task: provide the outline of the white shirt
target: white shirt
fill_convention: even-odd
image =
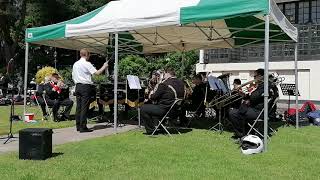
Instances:
[[[77,62],[74,63],[72,73],[72,77],[75,84],[79,83],[84,84],[93,84],[92,79],[92,75],[96,72],[97,72],[96,68],[89,62],[84,58],[80,58]]]

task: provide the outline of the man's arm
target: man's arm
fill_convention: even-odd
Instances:
[[[94,73],[95,75],[99,75],[103,73],[108,66],[108,62],[105,62],[101,68]]]
[[[264,87],[260,85],[257,89],[253,92],[252,93],[250,96],[250,103],[253,104],[260,104],[258,103],[263,102],[264,98],[263,95],[264,91]]]

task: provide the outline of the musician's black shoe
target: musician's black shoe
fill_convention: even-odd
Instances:
[[[63,113],[62,118],[64,121],[69,120],[70,120],[70,117],[64,114]]]
[[[232,137],[230,138],[235,140],[241,138],[239,136],[235,135],[231,136]]]
[[[59,122],[59,121],[58,117],[54,116],[53,119],[54,122]]]
[[[82,128],[78,130],[80,131],[78,132],[82,133],[93,132],[93,130],[86,128]]]
[[[49,119],[48,115],[44,115],[43,118],[43,120],[48,120]]]

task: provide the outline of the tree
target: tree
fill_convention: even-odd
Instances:
[[[198,59],[198,54],[194,51],[191,51],[187,52],[179,52],[169,53],[162,57],[159,57],[152,60],[149,65],[149,69],[152,70],[163,69],[167,67],[169,67],[175,69],[177,77],[183,79],[189,79],[195,72],[195,64],[197,63]]]
[[[165,54],[159,57],[153,56],[149,56],[147,62],[146,58],[134,55],[130,55],[120,60],[119,65],[119,76],[123,78],[127,75],[136,75],[140,77],[148,77],[153,71],[161,69],[165,69],[167,67],[173,68],[175,70],[177,78],[186,79],[190,79],[195,72],[195,65],[198,60],[198,54],[194,51],[187,52],[182,52],[184,53],[178,52]]]
[[[141,77],[146,77],[148,73],[148,64],[145,58],[135,55],[130,55],[120,60],[119,65],[119,76],[125,79],[126,75],[135,75]]]
[[[14,55],[17,52],[23,47],[24,35],[24,21],[26,10],[26,0],[1,0],[0,3],[0,54],[1,54],[0,58],[0,62],[1,66],[5,65]]]

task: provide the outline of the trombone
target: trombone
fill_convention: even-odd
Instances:
[[[226,106],[227,106],[237,101],[242,99],[243,98],[243,94],[247,91],[248,93],[248,90],[243,88],[246,88],[244,87],[255,85],[258,83],[264,82],[263,81],[263,79],[255,79],[250,81],[249,81],[243,84],[231,92],[229,92],[229,93],[212,100],[208,105],[208,107],[214,107],[216,106],[220,108]],[[238,92],[234,94],[231,93],[234,92]]]

